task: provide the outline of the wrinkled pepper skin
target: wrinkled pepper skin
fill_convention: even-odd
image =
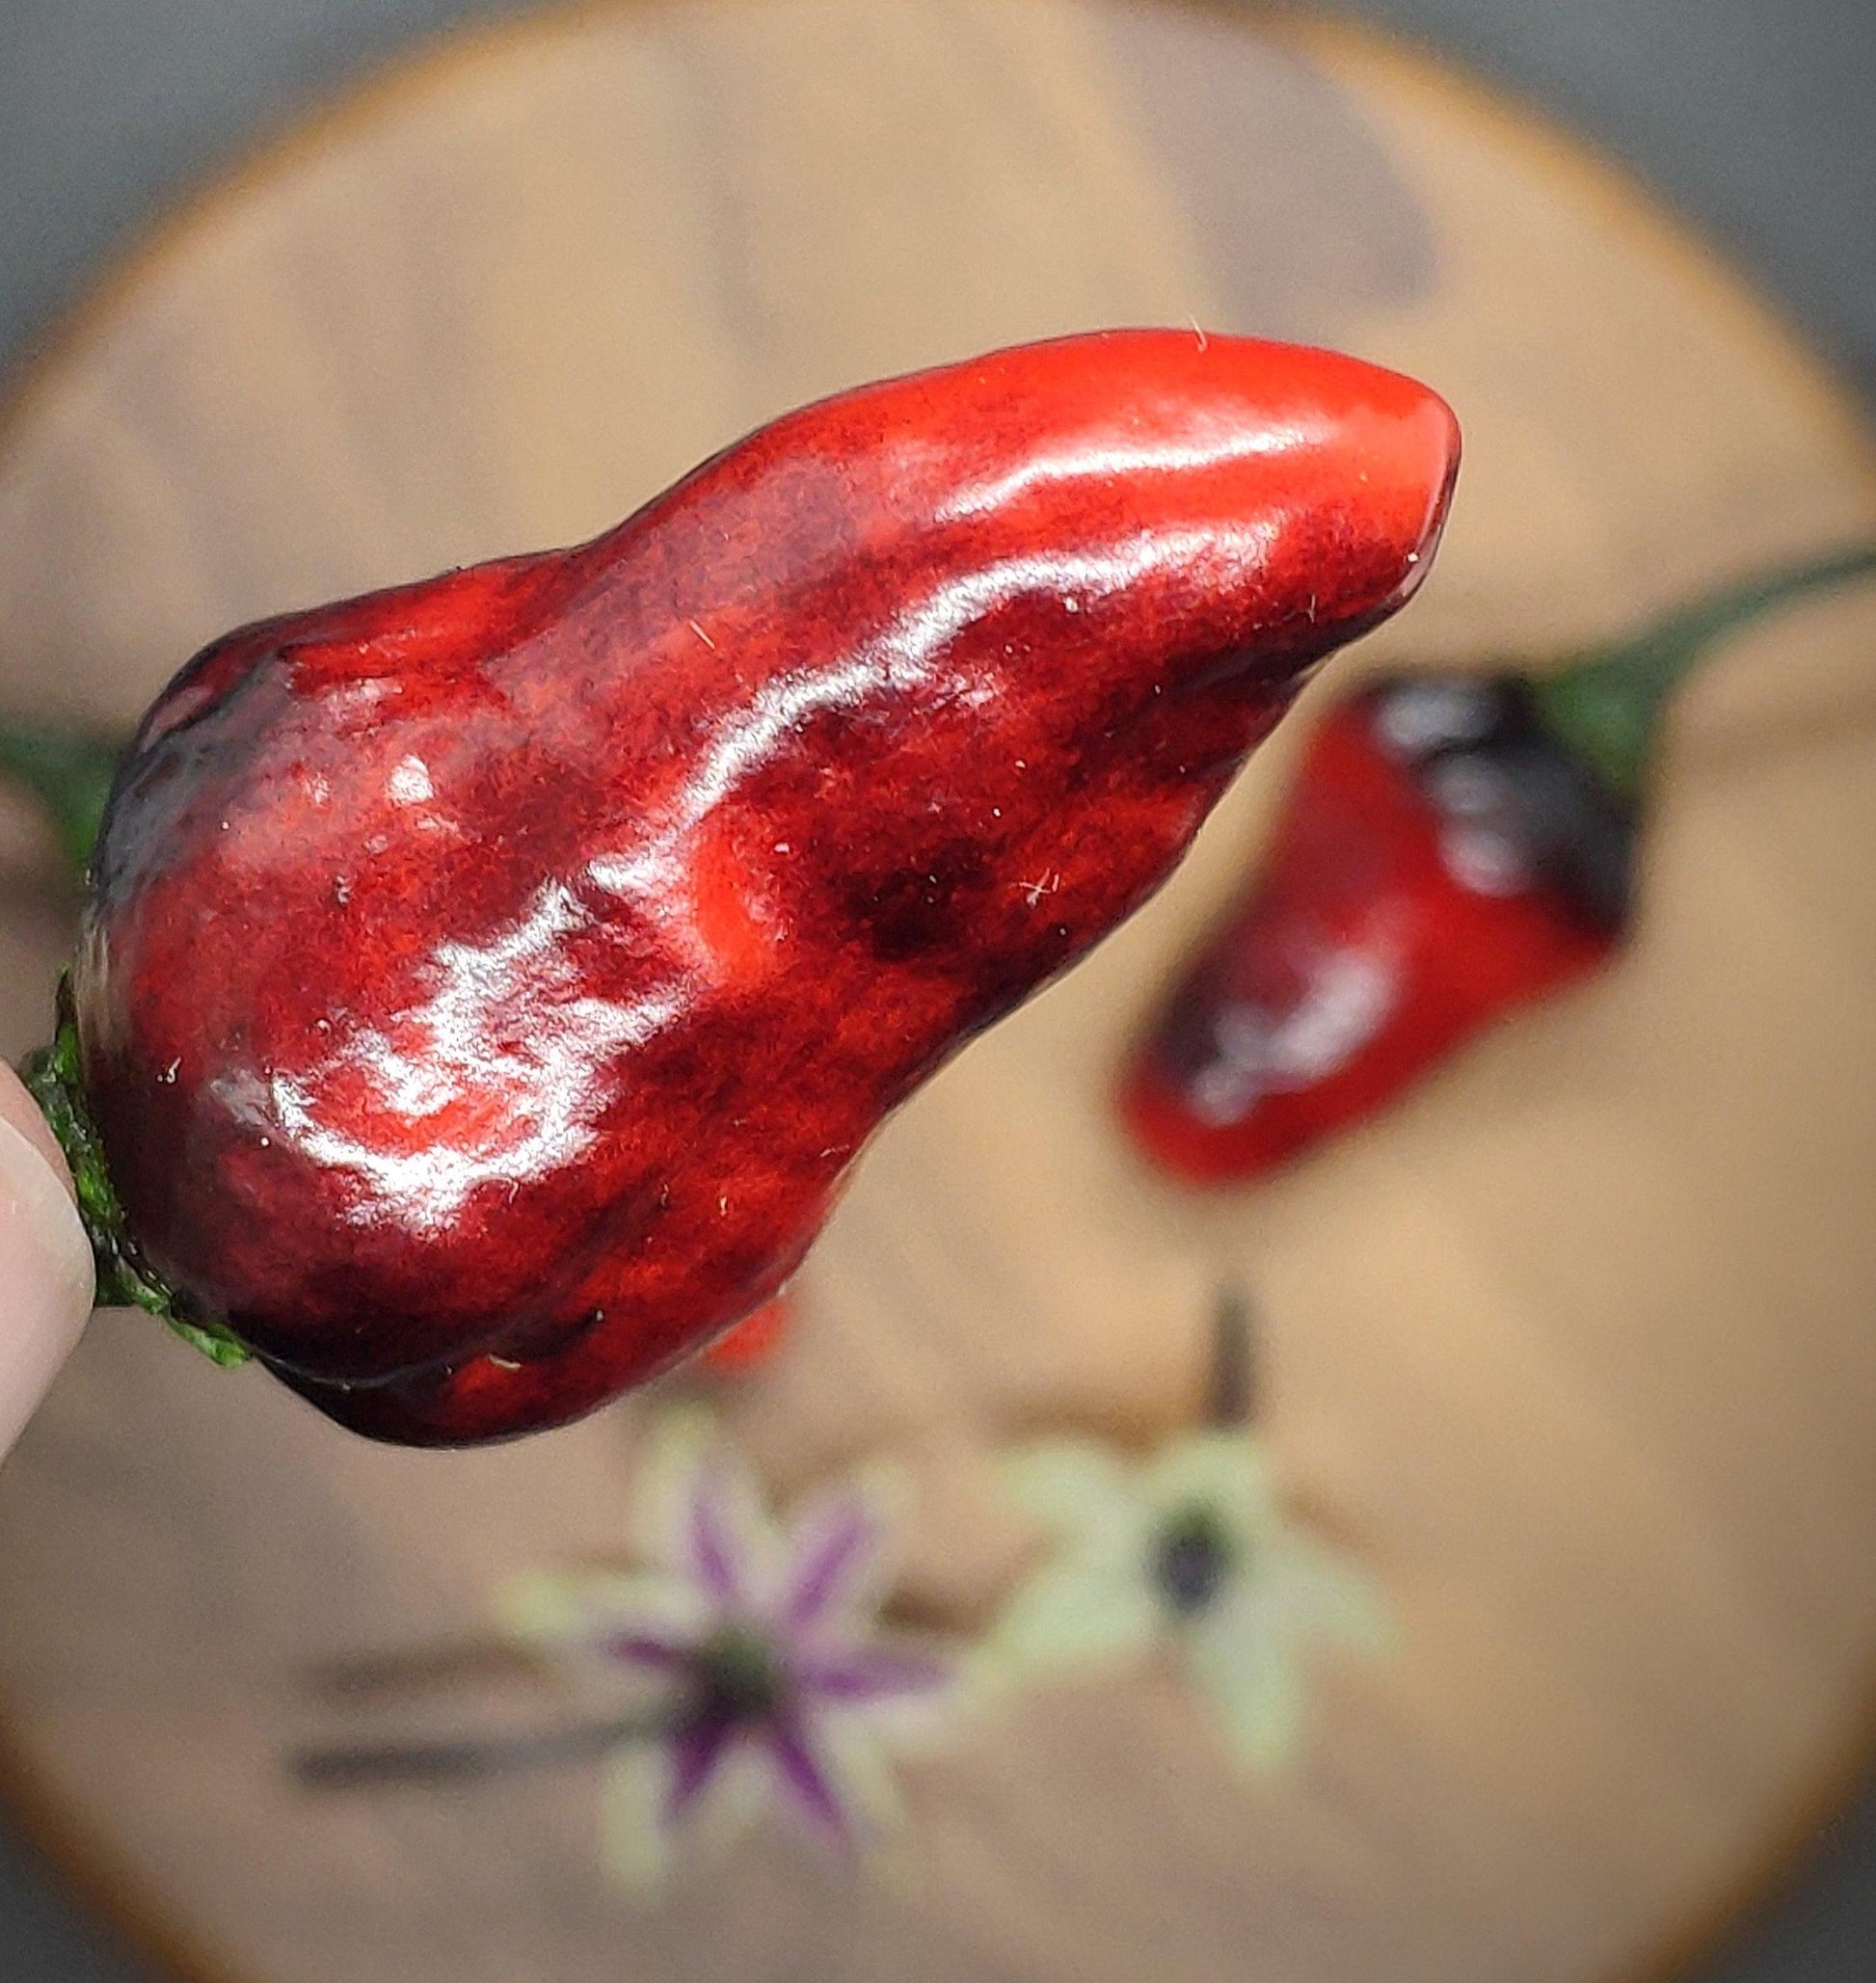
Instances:
[[[1208,1184],[1256,1177],[1372,1114],[1503,1015],[1558,991],[1605,963],[1620,945],[1627,908],[1634,817],[1534,721],[1517,679],[1417,677],[1387,682],[1331,710],[1310,738],[1293,791],[1252,881],[1179,978],[1128,1057],[1119,1092],[1122,1116],[1144,1154],[1179,1178]]]
[[[769,1299],[794,1271],[869,1132],[955,1050],[1093,945],[1156,888],[1312,663],[1399,607],[1427,568],[1458,465],[1448,408],[1413,382],[1332,354],[1151,330],[1064,338],[857,390],[786,416],[719,455],[618,527],[578,548],[512,559],[242,629],[194,658],[147,714],[119,779],[102,830],[73,984],[83,1087],[137,1260],[197,1316],[215,1318],[331,1417],[370,1435],[417,1444],[472,1443],[565,1422],[656,1374]]]

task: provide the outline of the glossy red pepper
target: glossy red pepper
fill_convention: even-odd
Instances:
[[[70,1001],[71,1023],[35,1079],[76,1161],[110,1288],[252,1349],[334,1418],[379,1437],[466,1443],[566,1421],[659,1370],[769,1299],[795,1269],[870,1130],[949,1055],[1094,943],[1153,891],[1313,661],[1396,609],[1426,569],[1457,466],[1456,427],[1440,400],[1404,378],[1322,352],[1184,333],[1130,331],[1034,345],[853,392],[777,420],[600,539],[257,625],[219,640],[186,667],[146,718],[105,817]]]
[[[1590,975],[1617,951],[1627,925],[1643,777],[1670,690],[1726,630],[1779,601],[1876,568],[1876,553],[1862,549],[1756,581],[1676,614],[1633,642],[1543,675],[1422,675],[1389,680],[1330,710],[1310,740],[1289,803],[1251,882],[1176,981],[1129,1055],[1120,1085],[1121,1114],[1143,1152],[1178,1176],[1202,1183],[1255,1177],[1373,1113],[1499,1017]]]

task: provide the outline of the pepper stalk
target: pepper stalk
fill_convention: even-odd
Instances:
[[[1582,762],[1586,763],[1620,799],[1638,801],[1668,700],[1688,673],[1709,655],[1717,641],[1781,604],[1876,571],[1876,546],[1861,546],[1758,575],[1670,612],[1637,636],[1591,653],[1556,671],[1530,680],[1530,702],[1540,722]]]
[[[53,1043],[28,1057],[19,1071],[67,1159],[83,1224],[93,1245],[99,1306],[135,1306],[161,1318],[181,1337],[225,1368],[250,1360],[247,1349],[219,1325],[187,1314],[173,1292],[135,1261],[122,1244],[123,1218],[95,1132],[83,1102],[77,1033],[64,982]],[[0,723],[0,775],[15,781],[43,810],[71,877],[83,887],[110,791],[127,740],[89,727],[63,729],[46,725]]]
[[[48,819],[68,868],[83,881],[118,766],[127,739],[89,728],[66,729],[47,725],[0,723],[0,775],[13,781],[38,802]]]
[[[191,1313],[174,1291],[141,1266],[125,1245],[123,1216],[96,1132],[83,1099],[78,1039],[67,978],[61,981],[57,1028],[52,1043],[28,1057],[20,1068],[21,1080],[41,1110],[68,1163],[82,1223],[91,1242],[95,1267],[97,1306],[135,1306],[160,1318],[179,1336],[222,1367],[235,1367],[250,1360],[252,1352],[219,1323]]]

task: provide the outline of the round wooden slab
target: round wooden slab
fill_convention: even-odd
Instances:
[[[734,1396],[737,1425],[783,1487],[876,1450],[904,1457],[921,1488],[913,1595],[945,1616],[976,1617],[1007,1583],[1026,1541],[990,1490],[992,1451],[1043,1426],[1169,1430],[1195,1408],[1212,1287],[1234,1271],[1255,1288],[1267,1332],[1269,1432],[1293,1490],[1378,1568],[1404,1626],[1391,1663],[1319,1663],[1313,1744],[1285,1782],[1234,1777],[1193,1706],[1157,1678],[1040,1693],[909,1778],[922,1877],[912,1891],[860,1890],[767,1837],[650,1911],[609,1892],[596,1868],[591,1772],[324,1803],[290,1787],[283,1749],[352,1726],[308,1681],[323,1661],[473,1639],[511,1572],[620,1549],[642,1404],[517,1448],[448,1457],[375,1449],[340,1434],[257,1373],[222,1376],[143,1319],[101,1319],[0,1482],[0,1699],[21,1779],[101,1888],[202,1969],[253,1983],[549,1983],[576,1977],[1139,1983],[1599,1983],[1663,1962],[1731,1907],[1861,1756],[1876,1662],[1876,1220],[1875,592],[1785,613],[1731,645],[1684,699],[1649,844],[1643,926],[1607,980],[1505,1029],[1385,1122],[1261,1192],[1196,1200],[1145,1175],[1112,1134],[1103,1097],[1118,1040],[1252,849],[1308,715],[1285,727],[1166,894],[1094,959],[966,1056],[881,1136],[804,1279],[805,1321],[782,1364]],[[673,0],[540,20],[421,65],[291,144],[174,228],[36,372],[0,434],[0,688],[18,710],[127,718],[200,641],[240,619],[600,527],[761,417],[841,384],[1067,328],[1147,319],[1327,340],[1425,376],[1459,407],[1469,458],[1440,567],[1406,619],[1335,668],[1577,643],[1752,565],[1876,530],[1867,438],[1771,316],[1598,165],[1421,62],[1347,34],[1177,7],[1039,0]],[[0,1020],[10,1053],[40,1036],[69,926],[37,842],[7,816]],[[515,1712],[492,1682],[458,1710]]]

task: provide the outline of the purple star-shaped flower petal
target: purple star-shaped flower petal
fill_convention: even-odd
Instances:
[[[723,1759],[728,1747],[737,1732],[731,1722],[699,1722],[678,1728],[667,1739],[671,1765],[665,1820],[674,1825],[681,1823]]]
[[[712,1781],[739,1755],[758,1756],[775,1800],[822,1841],[852,1851],[863,1841],[870,1814],[855,1809],[843,1785],[873,1780],[890,1709],[905,1701],[940,1699],[953,1669],[937,1651],[885,1638],[875,1630],[873,1583],[890,1539],[881,1507],[859,1486],[825,1494],[795,1525],[779,1565],[766,1520],[734,1460],[692,1436],[682,1464],[657,1475],[671,1486],[676,1583],[652,1581],[642,1613],[630,1596],[587,1642],[603,1656],[657,1678],[665,1702],[659,1792],[642,1811],[640,1843],[655,1848],[627,1855],[633,1865],[659,1863],[699,1812]]]
[[[707,1463],[695,1479],[688,1506],[687,1538],[689,1568],[703,1594],[715,1606],[728,1608],[743,1601],[739,1541],[731,1524],[723,1483]]]
[[[610,1631],[599,1641],[597,1649],[604,1658],[626,1665],[642,1667],[667,1675],[685,1672],[693,1655],[693,1645],[687,1636],[647,1624]]]
[[[809,1651],[797,1655],[793,1669],[796,1680],[805,1693],[826,1702],[851,1704],[883,1702],[904,1697],[929,1695],[945,1687],[953,1675],[950,1663],[924,1651],[871,1645],[827,1652]]]
[[[781,1615],[785,1626],[798,1630],[815,1626],[862,1584],[879,1553],[881,1539],[877,1517],[858,1492],[848,1491],[833,1498],[795,1537]]]
[[[768,1728],[764,1737],[780,1784],[793,1806],[816,1830],[831,1839],[844,1844],[852,1842],[851,1824],[830,1775],[815,1753],[811,1737],[811,1723],[799,1714],[781,1713]]]

